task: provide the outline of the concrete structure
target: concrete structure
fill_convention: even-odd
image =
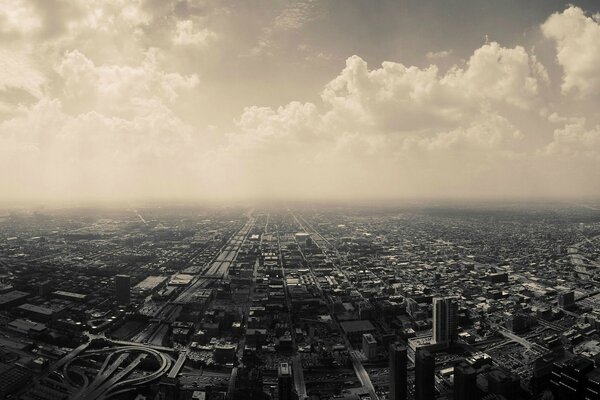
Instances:
[[[278,368],[278,400],[293,400],[293,382],[292,369],[290,364],[286,363],[281,363]]]
[[[389,400],[406,400],[407,396],[407,348],[399,344],[395,343],[390,345],[389,352]]]
[[[430,400],[435,398],[435,356],[425,349],[417,349],[415,360],[415,400]]]
[[[574,307],[575,305],[575,298],[574,291],[570,290],[572,291],[565,291],[558,294],[557,302],[559,307],[564,309],[568,309]]]
[[[368,360],[372,360],[376,358],[377,354],[377,342],[373,335],[368,333],[362,335],[362,342],[363,352]]]
[[[13,307],[24,303],[26,299],[31,295],[25,292],[15,290],[0,295],[0,309],[8,309]]]
[[[118,304],[123,305],[129,304],[130,300],[131,279],[129,275],[116,275],[115,279],[116,299]]]
[[[457,334],[458,320],[458,305],[455,298],[447,297],[438,297],[433,299],[433,344],[446,344],[454,342]]]
[[[465,362],[463,362],[454,366],[454,400],[478,400],[477,377],[477,370],[472,366]]]

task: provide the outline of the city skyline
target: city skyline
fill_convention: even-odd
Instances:
[[[485,1],[426,2],[408,1],[255,1],[126,1],[86,2],[4,0],[0,5],[0,202],[102,202],[142,200],[344,200],[445,198],[478,199],[568,199],[600,197],[600,69],[600,6],[594,1],[578,1],[568,5],[557,1],[499,2]]]

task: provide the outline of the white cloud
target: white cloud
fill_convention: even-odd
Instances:
[[[545,149],[546,154],[568,156],[575,159],[583,157],[587,158],[594,159],[600,162],[600,124],[593,127],[589,127],[585,118],[573,118],[562,127],[555,130],[553,140]]]
[[[557,60],[564,70],[562,88],[563,93],[574,93],[581,96],[587,96],[600,94],[600,26],[598,16],[589,17],[578,7],[570,6],[564,12],[553,14],[542,26],[542,32],[548,38],[552,39],[556,42]]]
[[[430,51],[426,53],[427,60],[428,59],[434,61],[439,61],[437,60],[445,59],[452,55],[453,51],[451,49],[449,50],[445,50],[434,52]]]
[[[425,54],[431,65],[424,67],[387,61],[373,68],[360,56],[352,56],[340,70],[336,53],[319,53],[326,48],[302,35],[323,13],[313,2],[294,3],[280,10],[263,11],[246,25],[244,14],[232,22],[208,21],[201,15],[208,6],[177,3],[112,0],[100,3],[83,1],[62,4],[61,18],[51,19],[53,10],[47,4],[13,14],[30,24],[21,32],[13,25],[0,25],[1,34],[20,38],[14,45],[0,44],[0,178],[3,192],[16,197],[118,196],[184,196],[241,195],[301,197],[338,196],[415,196],[560,194],[563,183],[577,193],[598,193],[585,178],[599,176],[600,130],[595,100],[573,103],[571,96],[556,96],[545,67],[523,46],[505,47],[492,41],[475,50],[465,61],[451,67],[451,50]],[[564,69],[563,92],[584,95],[598,94],[597,55],[597,19],[586,17],[581,10],[572,7],[549,18],[543,27],[544,35],[556,42],[559,62]],[[323,70],[337,69],[317,89],[308,85],[298,95],[282,89],[281,82],[304,81],[317,61]],[[267,67],[260,57],[238,59],[235,49],[246,51],[258,41],[264,43],[255,50],[273,55]],[[223,119],[239,114],[230,129],[220,127],[206,116],[232,104]],[[297,60],[311,60],[294,66],[297,75],[290,74],[282,50],[292,49]],[[256,75],[274,73],[277,87],[261,86]],[[195,51],[218,37],[223,45]],[[236,31],[252,37],[228,37],[224,32]]]
[[[464,68],[455,67],[446,74],[441,74],[435,65],[423,69],[385,61],[379,69],[370,70],[364,60],[357,56],[350,57],[341,73],[326,85],[322,93],[323,105],[294,102],[276,109],[265,107],[247,107],[237,122],[238,132],[230,137],[229,144],[217,156],[233,170],[244,170],[237,186],[244,185],[244,181],[254,182],[261,189],[280,194],[291,191],[305,194],[315,187],[331,196],[354,194],[360,187],[384,195],[398,195],[402,189],[411,195],[423,190],[422,186],[447,190],[459,190],[465,182],[483,181],[490,173],[505,176],[500,166],[521,155],[524,133],[507,117],[499,114],[495,106],[506,107],[510,110],[527,110],[538,102],[538,86],[546,84],[547,77],[542,66],[521,48],[506,49],[493,42],[477,50]],[[281,182],[294,181],[297,189]]]
[[[109,117],[93,111],[72,116],[64,112],[58,100],[44,99],[30,108],[22,108],[16,117],[0,123],[0,170],[11,172],[3,175],[3,189],[14,196],[30,196],[46,198],[59,198],[88,196],[92,198],[110,198],[115,193],[121,193],[123,197],[145,196],[155,192],[157,187],[163,187],[166,194],[177,196],[184,187],[180,180],[183,175],[186,180],[192,178],[199,169],[194,164],[195,149],[200,148],[199,138],[194,135],[192,129],[175,116],[168,108],[155,103],[151,113],[130,118]],[[197,177],[197,184],[201,184],[201,179]]]
[[[194,75],[182,75],[178,73],[168,73],[161,71],[158,67],[155,52],[148,52],[145,59],[138,66],[120,65],[101,65],[97,66],[81,52],[75,50],[66,53],[56,70],[65,82],[63,88],[66,99],[80,111],[87,110],[94,110],[110,114],[116,113],[121,115],[139,110],[147,104],[157,101],[174,102],[181,91],[193,88],[198,84],[198,77]]]
[[[476,50],[467,63],[465,68],[453,67],[444,75],[440,75],[437,66],[433,65],[423,69],[414,66],[408,67],[398,63],[384,62],[381,68],[369,71],[366,62],[357,56],[349,58],[342,73],[329,83],[321,96],[335,111],[332,118],[370,125],[379,129],[396,132],[407,132],[456,127],[494,106],[510,106],[529,110],[537,104],[539,87],[546,84],[548,78],[544,68],[533,56],[529,56],[522,47],[504,48],[496,43],[490,43]]]
[[[22,89],[31,95],[37,98],[42,97],[43,86],[46,80],[42,74],[37,69],[30,53],[21,49],[9,48],[0,48],[0,91],[10,88]]]
[[[198,29],[192,20],[182,20],[176,22],[175,30],[173,40],[174,44],[179,45],[188,45],[205,46],[215,39],[216,35],[214,32],[207,28]]]
[[[26,1],[20,0],[2,0],[0,3],[0,34],[11,34],[16,33],[20,35],[26,35],[31,34],[38,30],[42,26],[42,22],[34,7]]]

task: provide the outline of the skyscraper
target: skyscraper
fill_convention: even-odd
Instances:
[[[371,333],[367,333],[362,335],[362,340],[363,352],[367,360],[372,360],[376,358],[377,354],[377,341]]]
[[[281,363],[278,368],[278,400],[293,400],[293,382],[291,366],[287,363]]]
[[[435,382],[434,378],[435,370],[435,356],[425,349],[417,349],[415,356],[415,400],[431,400],[435,398]]]
[[[464,362],[461,363],[454,366],[454,400],[477,400],[479,395],[476,382],[477,378],[477,373],[476,369]]]
[[[116,299],[118,304],[123,305],[128,304],[130,300],[130,286],[131,279],[129,275],[115,275],[115,279]]]
[[[437,297],[433,299],[433,344],[445,344],[453,342],[456,339],[458,323],[458,305],[455,298],[447,297]]]
[[[390,345],[389,352],[389,400],[406,400],[407,396],[407,351],[406,347],[396,343]]]

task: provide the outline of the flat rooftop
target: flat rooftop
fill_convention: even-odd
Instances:
[[[375,328],[369,320],[355,320],[351,321],[344,321],[340,323],[342,328],[346,334],[356,333],[367,332],[375,331]]]

